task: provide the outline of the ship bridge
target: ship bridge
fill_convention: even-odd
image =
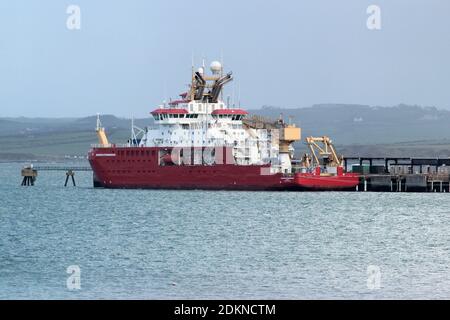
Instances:
[[[229,109],[221,98],[223,86],[233,80],[231,72],[223,76],[223,69],[221,63],[216,61],[211,63],[211,75],[206,75],[203,67],[199,68],[195,73],[192,69],[192,77],[189,91],[180,94],[180,99],[164,103],[151,113],[156,124],[164,126],[171,125],[171,126],[182,125],[185,130],[186,125],[197,124],[206,125],[211,128],[214,124],[232,121],[235,125],[237,121],[242,121],[247,114],[247,112],[241,109]]]

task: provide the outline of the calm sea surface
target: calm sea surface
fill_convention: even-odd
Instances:
[[[73,299],[136,298],[140,299],[177,298],[199,299],[206,298],[264,299],[269,298],[303,299],[348,298],[362,299],[399,298],[450,298],[450,194],[247,192],[116,190],[92,189],[91,173],[76,173],[77,187],[63,187],[65,172],[41,172],[35,187],[21,187],[20,164],[0,164],[0,299]],[[80,268],[81,290],[67,289],[67,268],[74,265]]]

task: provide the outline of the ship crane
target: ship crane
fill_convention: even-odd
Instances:
[[[97,114],[97,118],[96,131],[100,146],[105,146],[105,147],[109,145],[109,143],[108,139],[106,135],[105,129],[102,125],[102,124],[100,120],[100,116],[101,115]]]
[[[326,136],[321,137],[307,137],[306,140],[308,146],[311,152],[311,161],[307,161],[311,166],[316,167],[320,167],[320,163],[319,156],[322,160],[324,165],[330,167],[338,167],[342,166],[343,156],[338,156],[332,143],[332,140]]]

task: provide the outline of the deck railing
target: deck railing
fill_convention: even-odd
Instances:
[[[108,145],[100,144],[91,144],[91,148],[120,148],[129,147],[129,145],[127,144],[106,144]]]

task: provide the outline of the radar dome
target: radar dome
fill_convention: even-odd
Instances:
[[[213,61],[210,66],[210,68],[213,74],[217,74],[221,72],[222,70],[222,66],[220,62],[218,61]]]

